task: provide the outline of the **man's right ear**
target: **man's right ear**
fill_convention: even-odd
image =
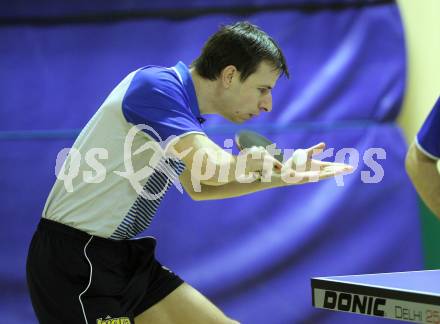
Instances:
[[[231,85],[233,81],[234,77],[236,77],[238,72],[237,68],[233,65],[228,65],[222,70],[221,74],[221,78],[222,84],[225,88],[229,88]]]

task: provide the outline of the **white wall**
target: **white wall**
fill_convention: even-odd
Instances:
[[[404,130],[408,142],[411,142],[440,93],[440,0],[397,0],[403,21],[405,30],[408,60],[408,72],[407,87],[403,105],[403,109],[399,117],[398,121]]]

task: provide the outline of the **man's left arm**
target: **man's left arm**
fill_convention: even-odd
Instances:
[[[428,207],[433,211],[436,216],[440,218],[440,175],[437,169],[437,161],[427,156],[419,149],[414,142],[410,147],[407,154],[405,163],[407,172],[411,179],[417,191]]]
[[[407,171],[417,191],[428,207],[440,218],[440,176],[437,167],[437,162],[440,158],[440,96],[418,132],[414,141],[408,151],[405,163]]]

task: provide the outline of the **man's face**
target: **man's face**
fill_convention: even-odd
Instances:
[[[252,118],[257,116],[262,112],[270,112],[272,109],[272,90],[275,86],[276,82],[279,78],[280,72],[271,65],[265,61],[261,62],[256,71],[252,74],[242,83],[240,79],[240,74],[237,70],[231,77],[229,86],[225,93],[226,95],[225,106],[222,112],[222,116],[235,123],[241,123]]]

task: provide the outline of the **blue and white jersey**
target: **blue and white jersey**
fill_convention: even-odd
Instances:
[[[155,66],[147,66],[131,73],[113,90],[95,114],[80,133],[59,172],[63,174],[72,174],[76,176],[68,178],[58,176],[46,202],[42,216],[100,237],[116,239],[129,239],[146,229],[150,224],[165,193],[173,184],[178,184],[178,177],[186,167],[181,160],[166,154],[170,143],[188,134],[195,133],[205,134],[201,126],[203,119],[200,114],[195,91],[190,72],[185,64],[180,62],[175,66],[170,68]]]

